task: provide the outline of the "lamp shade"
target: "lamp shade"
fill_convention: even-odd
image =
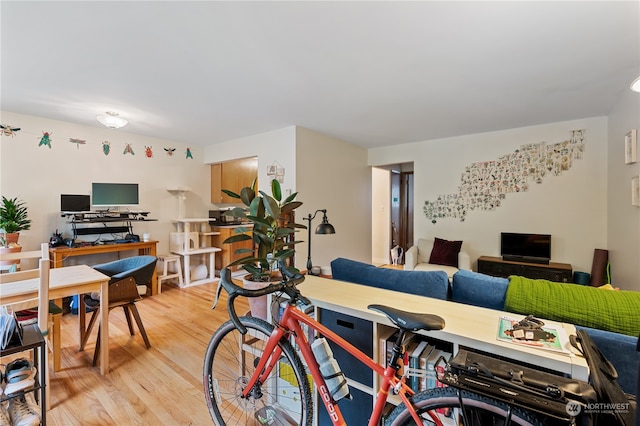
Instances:
[[[632,83],[630,87],[632,91],[640,92],[640,77],[637,77]]]
[[[335,228],[330,223],[323,221],[322,223],[318,225],[315,231],[316,234],[335,234]]]

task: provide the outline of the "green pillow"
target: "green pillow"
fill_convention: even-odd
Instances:
[[[630,291],[610,291],[582,285],[558,283],[544,280],[535,280],[517,276],[510,276],[506,295],[505,310],[526,315],[530,314],[540,318],[620,333],[636,337],[640,334],[640,292]]]

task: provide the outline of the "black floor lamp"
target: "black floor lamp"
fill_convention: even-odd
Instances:
[[[319,211],[323,213],[322,223],[317,226],[315,230],[315,234],[335,234],[335,228],[328,221],[326,213],[326,209],[320,209],[315,211],[314,215],[309,214],[308,217],[302,219],[309,221],[308,230],[308,245],[307,270],[307,274],[314,275],[320,275],[312,273],[311,248],[311,222],[316,216]]]

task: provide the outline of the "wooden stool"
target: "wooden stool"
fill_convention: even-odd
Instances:
[[[157,255],[158,261],[162,262],[163,266],[163,271],[162,275],[157,277],[158,287],[158,294],[161,294],[162,284],[163,281],[171,279],[178,278],[179,283],[179,287],[184,287],[181,269],[180,256],[176,255]],[[168,269],[168,264],[171,262],[175,262],[175,273],[170,273]]]

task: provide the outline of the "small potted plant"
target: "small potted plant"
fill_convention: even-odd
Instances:
[[[0,253],[13,253],[20,252],[22,248],[18,243],[19,231],[30,229],[31,220],[28,219],[27,209],[23,201],[19,201],[17,198],[9,199],[3,196],[2,199],[2,205],[0,205]],[[0,269],[15,268],[15,265],[19,264],[19,260],[4,260],[0,261]]]
[[[31,221],[28,217],[28,211],[24,201],[19,200],[17,197],[9,199],[2,195],[2,203],[0,206],[0,231],[5,234],[6,244],[18,243],[19,232],[23,230],[29,230],[31,225]]]
[[[274,179],[271,183],[271,195],[261,191],[256,195],[255,189],[256,181],[249,187],[242,188],[240,194],[227,190],[222,190],[230,197],[241,200],[248,209],[236,207],[225,214],[253,223],[253,227],[241,226],[236,228],[233,235],[222,242],[226,244],[244,241],[253,240],[254,249],[241,248],[236,250],[236,254],[248,254],[244,257],[236,260],[226,266],[240,266],[249,274],[244,277],[243,285],[247,288],[261,288],[280,278],[278,267],[281,262],[288,271],[298,272],[292,261],[295,251],[294,245],[298,243],[295,239],[295,233],[297,229],[307,229],[304,225],[295,223],[293,211],[303,203],[295,200],[297,193],[293,193],[283,200],[280,183]],[[266,319],[266,296],[259,298],[249,298],[250,308],[253,316]]]

